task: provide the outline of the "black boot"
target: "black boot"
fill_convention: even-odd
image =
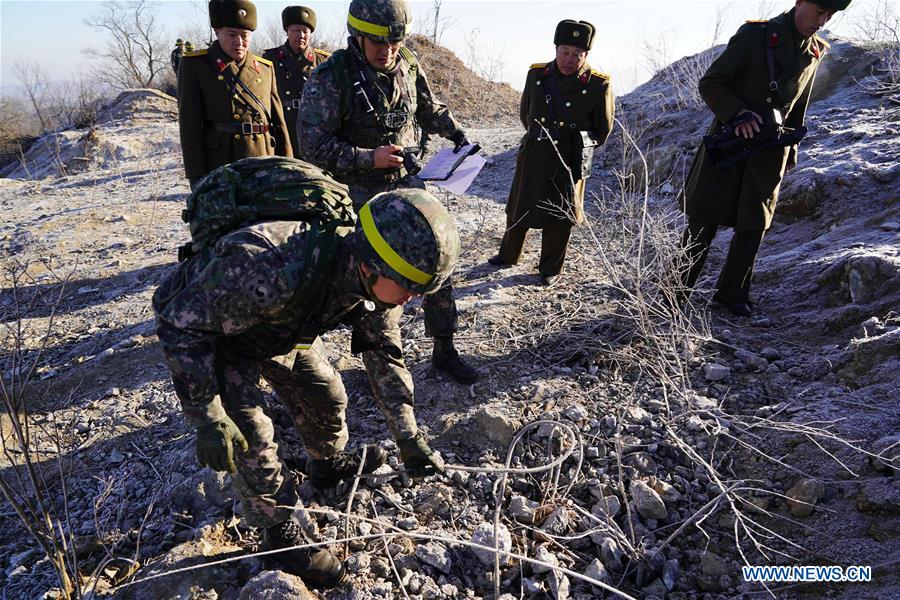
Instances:
[[[319,490],[333,487],[345,479],[352,479],[359,471],[362,454],[362,449],[342,452],[334,456],[326,459],[310,459],[307,466],[311,482]],[[366,457],[361,473],[368,474],[373,472],[386,462],[387,454],[380,446],[366,446]]]
[[[281,564],[284,570],[300,577],[307,584],[321,589],[333,587],[337,585],[345,578],[346,572],[341,561],[322,547],[290,550],[269,555],[274,560]],[[264,548],[268,550],[290,547],[309,543],[302,533],[300,525],[293,518],[265,529]]]
[[[455,348],[452,337],[434,337],[434,348],[432,358],[432,363],[435,368],[445,373],[459,383],[467,385],[475,383],[479,379],[479,375],[475,369],[464,362]]]

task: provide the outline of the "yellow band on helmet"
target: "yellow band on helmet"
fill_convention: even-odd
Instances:
[[[358,30],[371,35],[388,38],[391,32],[390,27],[371,23],[361,20],[348,13],[348,23],[353,27]]]
[[[370,206],[367,202],[361,209],[359,215],[361,226],[367,239],[380,258],[395,271],[407,279],[421,285],[426,286],[434,279],[434,275],[429,274],[417,268],[408,262],[393,250],[377,229],[371,213]]]

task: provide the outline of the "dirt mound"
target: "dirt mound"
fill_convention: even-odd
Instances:
[[[487,81],[472,71],[451,51],[434,43],[423,35],[412,35],[405,44],[416,53],[424,69],[433,90],[439,99],[447,103],[456,117],[466,126],[502,126],[516,123],[520,94],[507,84]]]
[[[120,93],[117,98],[103,108],[98,115],[98,122],[103,123],[126,120],[177,120],[177,99],[156,89],[128,89]]]

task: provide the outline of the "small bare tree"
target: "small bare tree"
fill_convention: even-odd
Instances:
[[[430,25],[431,30],[430,37],[435,44],[439,44],[442,36],[449,28],[459,22],[461,15],[453,16],[445,15],[441,17],[441,11],[444,0],[432,0],[432,17]]]
[[[19,83],[21,90],[30,103],[39,123],[41,131],[45,131],[51,128],[51,123],[49,117],[46,113],[46,106],[50,85],[47,77],[38,62],[18,60],[14,65],[14,73]]]
[[[104,2],[100,13],[85,20],[86,25],[106,34],[106,45],[100,49],[92,48],[85,51],[87,55],[98,58],[101,62],[95,74],[99,79],[118,89],[141,87],[153,87],[158,84],[160,74],[169,66],[168,45],[165,40],[165,34],[159,21],[155,4],[148,0],[132,0],[127,2]]]

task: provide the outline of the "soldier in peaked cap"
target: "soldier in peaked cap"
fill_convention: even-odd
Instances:
[[[272,62],[275,66],[279,94],[281,98],[294,155],[299,159],[299,146],[297,142],[297,120],[303,88],[313,69],[329,57],[330,53],[310,46],[310,38],[316,27],[316,12],[310,8],[303,6],[288,6],[282,12],[282,24],[288,38],[282,46],[268,49],[263,53],[263,57]]]
[[[292,157],[292,148],[277,87],[274,64],[249,52],[249,41],[257,23],[255,5],[247,0],[210,0],[209,5],[210,23],[217,38],[208,49],[185,53],[181,60],[178,81],[179,128],[186,175],[192,188],[200,178],[218,167],[245,157],[280,155]]]
[[[723,52],[710,66],[699,82],[699,93],[715,115],[708,132],[715,133],[739,116],[750,119],[734,127],[734,134],[750,139],[764,127],[782,126],[796,128],[803,125],[816,71],[829,46],[817,33],[836,12],[846,8],[851,0],[796,0],[794,8],[768,21],[748,21],[734,35]],[[704,265],[710,246],[719,227],[732,227],[734,232],[713,300],[722,304],[734,314],[748,317],[752,312],[749,291],[755,259],[765,232],[771,224],[784,173],[798,162],[798,145],[762,149],[743,163],[724,170],[716,169],[702,144],[690,169],[685,185],[684,210],[689,220],[682,241],[689,259],[689,266],[682,274],[683,285],[689,289],[693,287]]]
[[[506,206],[507,225],[498,254],[488,260],[491,264],[501,266],[517,264],[521,257],[527,231],[531,228],[543,229],[539,270],[541,282],[550,286],[562,271],[572,226],[583,221],[583,203],[586,179],[590,176],[593,148],[605,142],[612,128],[614,115],[614,99],[609,76],[591,68],[586,59],[595,37],[595,27],[586,21],[564,20],[558,24],[555,32],[556,58],[553,62],[533,64],[528,73],[520,105],[520,120],[527,130],[517,155],[516,170]]]
[[[336,179],[349,186],[354,205],[358,209],[374,194],[401,188],[426,188],[424,183],[415,173],[409,173],[400,154],[405,147],[419,146],[418,127],[427,133],[440,135],[454,142],[457,150],[468,144],[465,133],[448,108],[434,96],[425,74],[414,53],[402,45],[409,32],[411,13],[404,0],[351,0],[346,26],[350,35],[347,48],[338,50],[314,71],[304,90],[298,125],[298,142],[302,158],[335,174]],[[462,384],[471,384],[478,380],[479,374],[459,356],[454,343],[458,320],[452,285],[448,280],[445,286],[422,301],[426,331],[434,340],[432,365]]]

